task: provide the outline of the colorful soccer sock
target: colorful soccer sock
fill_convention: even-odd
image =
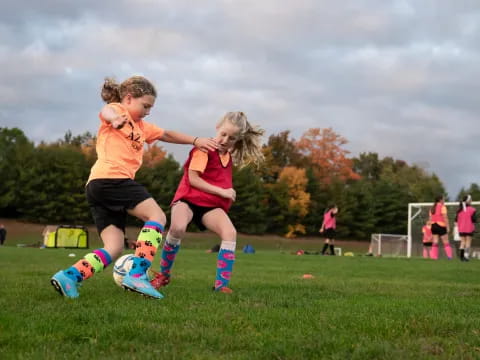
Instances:
[[[432,246],[432,248],[430,252],[431,259],[437,260],[438,258],[438,243],[433,243]]]
[[[215,292],[223,288],[228,286],[233,268],[233,264],[235,260],[235,252],[234,254],[236,243],[234,242],[222,241],[220,250],[218,255],[216,276],[215,285]]]
[[[325,243],[322,250],[322,254],[323,256],[328,248],[328,245],[329,244]]]
[[[80,260],[71,267],[65,270],[64,269],[64,273],[73,280],[79,282],[87,279],[91,277],[96,273],[102,272],[112,261],[110,254],[104,249],[102,247],[101,249],[97,249],[90,253],[84,256],[84,258]]]
[[[429,256],[427,247],[424,247],[423,250],[423,258],[428,258]]]
[[[152,221],[147,221],[144,225],[139,234],[136,245],[136,250],[132,260],[133,262],[129,275],[133,277],[139,277],[145,274],[150,266],[162,239],[162,234],[164,227],[159,223]]]
[[[163,275],[170,276],[170,272],[174,262],[176,255],[180,248],[181,239],[173,237],[169,232],[166,237],[166,240],[163,247],[161,257],[160,270]]]
[[[331,244],[329,246],[330,251],[330,255],[335,255],[334,246],[335,245]]]
[[[452,249],[449,243],[445,243],[447,244],[444,244],[444,250],[448,258],[448,259],[452,259]]]

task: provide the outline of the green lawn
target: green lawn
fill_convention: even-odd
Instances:
[[[259,249],[255,255],[238,254],[231,286],[236,293],[230,295],[212,292],[216,255],[192,248],[181,250],[175,264],[173,282],[163,290],[165,300],[151,300],[129,292],[125,292],[114,284],[110,269],[85,282],[78,300],[63,299],[49,285],[51,274],[70,265],[87,251],[77,250],[0,247],[0,359],[430,359],[480,359],[480,284],[479,280],[480,260],[471,262],[394,259],[362,257],[295,256],[286,251]],[[314,279],[301,279],[304,273],[312,274]],[[67,257],[74,251],[76,258]]]

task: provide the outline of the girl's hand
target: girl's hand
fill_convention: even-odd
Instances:
[[[204,152],[212,151],[218,149],[219,145],[218,144],[214,139],[210,138],[201,138],[199,137],[194,140],[194,144],[193,145],[200,150]]]
[[[128,120],[128,116],[125,114],[119,114],[121,115],[117,115],[111,122],[113,128],[117,129],[121,129],[125,124]]]
[[[128,120],[128,116],[125,112],[119,114],[115,109],[115,108],[109,105],[105,105],[103,109],[101,111],[101,115],[104,120],[111,123],[113,128],[117,129],[121,129]]]
[[[231,199],[229,200],[235,201],[236,197],[236,192],[233,188],[230,188],[226,189],[222,189],[220,196],[224,198]]]

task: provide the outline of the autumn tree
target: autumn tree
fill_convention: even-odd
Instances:
[[[288,166],[283,168],[279,175],[279,182],[282,182],[286,184],[288,188],[288,193],[289,197],[288,206],[291,221],[288,225],[290,229],[288,233],[292,238],[296,232],[305,233],[305,228],[303,224],[301,224],[302,219],[308,214],[310,202],[310,194],[306,192],[306,188],[308,180],[307,178],[305,169],[300,169],[292,166]]]
[[[334,132],[332,128],[313,128],[304,133],[300,139],[296,144],[297,149],[308,159],[316,175],[322,183],[329,184],[335,179],[346,181],[352,179],[359,179],[360,177],[352,168],[353,164],[352,160],[348,158],[349,151],[343,148],[348,143],[345,138]]]
[[[158,164],[165,159],[166,154],[167,154],[163,147],[157,144],[158,143],[154,143],[152,144],[147,144],[147,149],[145,149],[143,156],[143,166],[150,168],[154,167]]]

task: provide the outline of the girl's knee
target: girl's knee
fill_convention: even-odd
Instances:
[[[151,214],[147,215],[144,221],[151,221],[156,222],[164,226],[165,226],[167,220],[165,214],[159,207],[158,210]]]
[[[230,228],[222,230],[220,236],[222,240],[236,241],[237,233],[236,229],[233,227]]]
[[[186,227],[182,225],[178,224],[172,223],[169,228],[169,233],[175,238],[183,238],[185,234],[186,230]]]

